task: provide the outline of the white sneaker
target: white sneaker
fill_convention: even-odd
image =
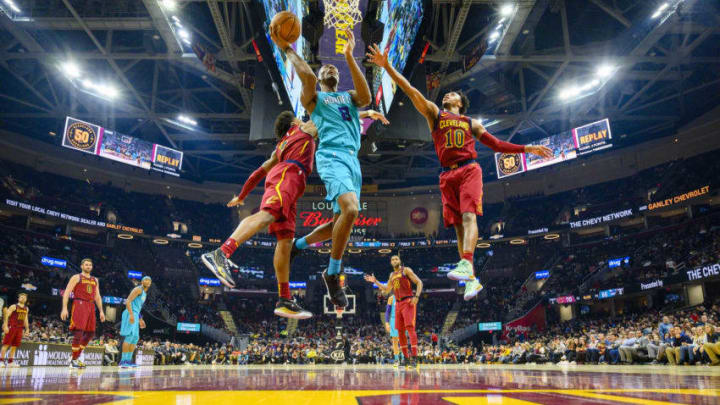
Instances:
[[[483,288],[482,284],[475,278],[466,282],[464,295],[463,300],[468,301],[476,297]]]
[[[466,259],[462,259],[456,266],[455,270],[450,271],[447,275],[447,277],[453,280],[460,281],[468,281],[472,279],[474,275],[473,272],[473,268],[472,264]]]
[[[0,368],[5,368],[7,366],[5,362],[3,361],[1,361],[0,364]]]
[[[18,363],[13,362],[13,363],[8,364],[7,367],[10,368],[18,368],[20,367]]]

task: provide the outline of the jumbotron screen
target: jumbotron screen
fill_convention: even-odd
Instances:
[[[413,45],[423,18],[423,2],[414,0],[387,0],[381,5],[379,19],[384,25],[383,39],[378,45],[382,51],[388,50],[388,60],[397,71],[402,72],[405,66]],[[376,69],[374,82],[378,84],[375,95],[377,103],[386,114],[389,110],[397,90],[396,85],[384,69]],[[382,106],[380,100],[384,101]]]
[[[270,38],[269,29],[270,23],[272,19],[278,12],[287,10],[293,13],[302,21],[303,17],[306,13],[307,4],[306,0],[264,0],[262,1],[266,14],[265,31],[273,53],[273,57],[280,73],[286,91],[290,100],[291,106],[296,116],[302,116],[305,112],[300,99],[302,87],[302,83],[293,66],[283,53]],[[298,39],[292,46],[296,53],[307,60],[306,52],[310,50],[302,34]]]

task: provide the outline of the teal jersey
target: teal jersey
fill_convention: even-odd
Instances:
[[[139,314],[146,299],[147,294],[146,293],[142,287],[135,287],[137,288],[141,288],[141,294],[139,295],[133,300],[131,304],[132,312],[136,314]]]
[[[390,324],[391,329],[395,329],[395,318],[396,304],[396,300],[394,297],[392,303],[391,307]]]
[[[318,129],[318,136],[319,142],[317,150],[321,150],[326,148],[335,149],[348,149],[355,153],[359,151],[360,147],[361,133],[361,127],[357,108],[353,102],[349,92],[345,91],[343,92],[318,92],[316,106],[311,116],[311,118]]]

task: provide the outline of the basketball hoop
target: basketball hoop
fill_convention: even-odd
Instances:
[[[344,308],[342,307],[335,307],[335,310],[337,318],[340,319],[342,318],[342,315],[344,311]]]
[[[338,30],[353,29],[356,24],[362,21],[362,15],[359,9],[359,0],[323,0],[325,10],[324,25],[329,28],[333,27]]]

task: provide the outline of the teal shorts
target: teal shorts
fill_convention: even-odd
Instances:
[[[362,183],[362,176],[360,168],[360,164],[356,154],[352,154],[350,151],[341,149],[324,149],[317,151],[315,160],[318,173],[326,188],[327,193],[326,200],[333,202],[333,210],[335,214],[340,214],[340,208],[337,202],[338,197],[349,192],[354,192],[359,202],[360,198]]]
[[[134,345],[138,342],[140,333],[139,322],[140,319],[139,314],[135,313],[134,316],[134,322],[132,325],[129,321],[129,315],[127,309],[125,309],[122,314],[122,318],[120,334],[122,336],[125,338],[124,342]]]

